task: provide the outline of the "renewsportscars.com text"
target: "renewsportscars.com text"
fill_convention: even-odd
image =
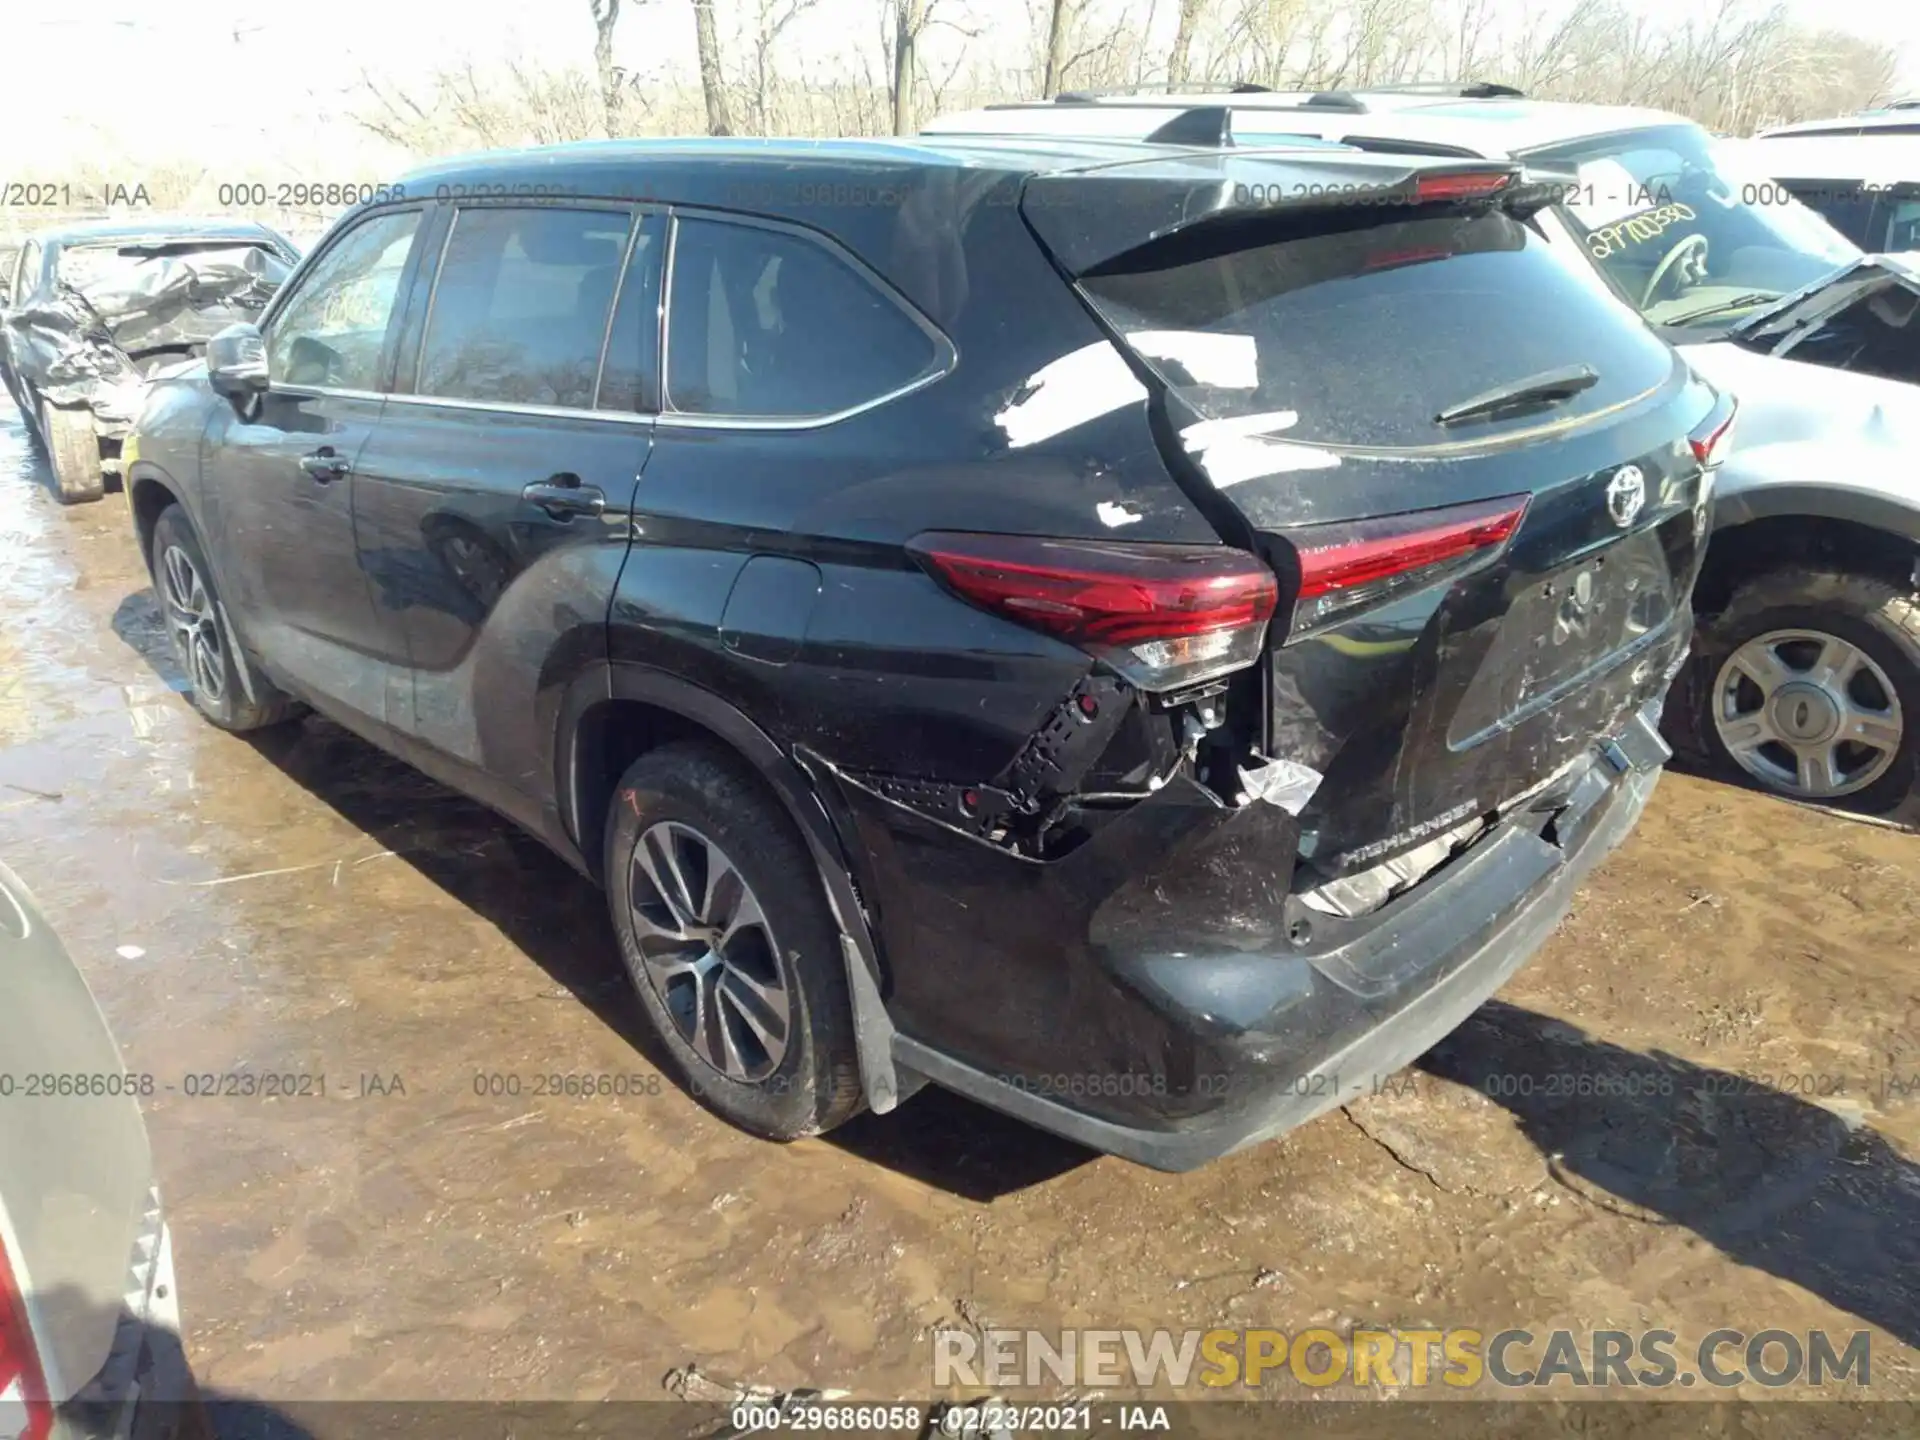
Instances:
[[[1297,1331],[1250,1328],[1174,1331],[1111,1330],[940,1332],[934,1336],[933,1384],[1005,1389],[1019,1386],[1260,1388],[1284,1383],[1319,1388],[1337,1385],[1464,1389],[1733,1387],[1749,1383],[1770,1388],[1843,1384],[1864,1388],[1871,1383],[1871,1332],[1716,1329],[1686,1343],[1673,1330],[1608,1330],[1354,1329],[1347,1337],[1323,1327]]]

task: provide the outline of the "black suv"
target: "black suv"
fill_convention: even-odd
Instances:
[[[1541,943],[1583,872],[1630,829],[1664,762],[1657,703],[1686,649],[1714,447],[1731,413],[1585,266],[1544,244],[1528,217],[1546,198],[1510,165],[1371,156],[1337,146],[1203,153],[1159,142],[987,141],[950,143],[612,143],[475,157],[419,173],[337,223],[260,319],[227,332],[147,406],[130,464],[132,513],[198,706],[217,726],[249,731],[312,707],[521,823],[604,887],[630,975],[684,1082],[717,1112],[769,1138],[812,1135],[932,1080],[1080,1141],[1163,1168],[1186,1168],[1304,1121],[1408,1062],[1462,1020]]]

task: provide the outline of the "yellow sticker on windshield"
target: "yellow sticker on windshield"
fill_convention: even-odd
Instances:
[[[1689,205],[1672,201],[1588,232],[1586,242],[1593,259],[1604,259],[1630,246],[1644,243],[1660,235],[1671,226],[1697,219],[1696,213]]]

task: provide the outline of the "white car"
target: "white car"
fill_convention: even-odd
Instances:
[[[1751,167],[1772,178],[1786,194],[1817,211],[1850,240],[1868,252],[1920,251],[1920,109],[1888,112],[1884,117],[1856,117],[1851,121],[1816,122],[1764,132],[1744,145]],[[1892,123],[1862,126],[1861,121],[1883,118]]]
[[[85,981],[16,874],[0,866],[0,1103],[0,1436],[7,1440],[155,1440],[204,1433],[204,1424],[182,1348],[169,1233],[161,1209],[139,1098],[144,1081],[129,1072]]]

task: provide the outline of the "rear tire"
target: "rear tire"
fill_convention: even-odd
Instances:
[[[791,820],[751,774],[721,748],[704,742],[677,742],[646,753],[630,766],[615,790],[605,832],[606,887],[614,929],[635,991],[680,1080],[710,1110],[743,1129],[769,1139],[789,1141],[828,1131],[860,1111],[862,1098],[844,962],[816,868]]]
[[[1857,573],[1788,567],[1748,580],[1703,632],[1697,700],[1699,736],[1710,758],[1723,772],[1783,797],[1877,815],[1896,809],[1912,793],[1920,760],[1920,601],[1909,588]]]
[[[99,445],[94,429],[91,412],[83,408],[62,408],[42,398],[40,402],[40,428],[55,483],[55,493],[63,505],[98,501],[105,492]]]
[[[189,698],[197,710],[215,726],[235,733],[257,730],[298,718],[304,709],[251,666],[243,679],[234,650],[235,642],[202,548],[184,511],[176,504],[164,509],[155,525],[149,562],[156,595],[172,640],[175,656],[190,683]]]

